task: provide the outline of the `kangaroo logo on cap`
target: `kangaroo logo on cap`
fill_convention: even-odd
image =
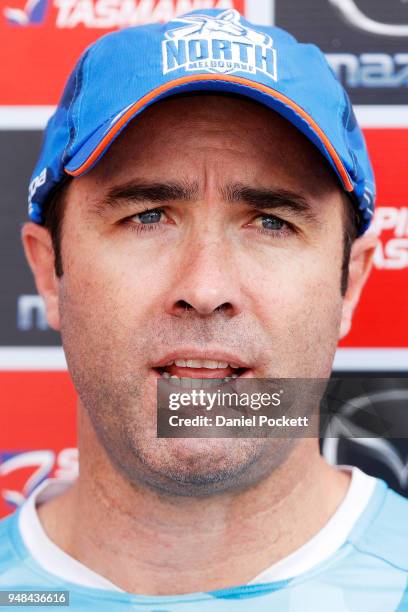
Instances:
[[[162,44],[163,56],[163,74],[182,69],[186,71],[207,71],[212,73],[229,74],[236,72],[246,72],[252,74],[261,72],[277,81],[277,57],[272,38],[264,32],[257,31],[241,23],[241,16],[238,11],[232,9],[215,16],[198,14],[177,18],[175,21],[187,24],[167,31]]]

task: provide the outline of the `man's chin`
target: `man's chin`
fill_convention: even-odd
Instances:
[[[183,439],[162,439],[157,446],[144,449],[138,448],[136,452],[143,469],[132,475],[139,483],[158,492],[173,496],[204,497],[225,492],[234,492],[250,488],[269,475],[274,468],[272,463],[281,464],[284,455],[282,447],[276,454],[273,463],[271,452],[264,452],[271,442],[260,439],[200,439],[187,438]]]

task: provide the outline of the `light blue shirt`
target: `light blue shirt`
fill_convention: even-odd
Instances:
[[[289,579],[259,584],[245,585],[215,591],[172,596],[150,596],[136,595],[100,588],[89,588],[63,580],[42,568],[31,555],[22,538],[19,526],[19,510],[12,515],[0,521],[0,590],[68,590],[70,594],[70,607],[65,609],[76,612],[88,610],[119,612],[126,610],[153,612],[310,612],[408,612],[408,501],[394,492],[379,479],[367,505],[344,542],[331,556],[307,571]],[[38,610],[38,607],[28,606],[23,609]]]

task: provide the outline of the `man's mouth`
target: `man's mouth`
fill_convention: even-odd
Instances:
[[[215,381],[220,382],[228,382],[243,376],[249,372],[249,368],[245,366],[237,361],[231,361],[215,359],[201,358],[192,358],[187,356],[183,358],[179,357],[168,361],[153,368],[159,376],[165,379],[172,379],[172,382],[177,382],[177,380],[188,379]]]

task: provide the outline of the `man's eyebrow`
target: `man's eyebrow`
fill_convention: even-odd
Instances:
[[[239,184],[236,184],[228,186],[221,191],[225,200],[232,203],[239,202],[244,202],[252,207],[264,210],[278,210],[283,212],[287,212],[298,217],[302,217],[306,220],[310,221],[317,222],[318,218],[307,199],[299,193],[289,190],[274,188],[270,189],[266,188],[256,188]]]
[[[166,182],[131,181],[111,188],[103,198],[94,205],[94,210],[97,214],[101,214],[108,209],[122,208],[137,203],[160,203],[172,201],[192,201],[199,196],[199,184],[185,181],[179,182],[174,181]],[[304,196],[294,191],[277,188],[258,188],[237,183],[221,188],[220,194],[226,202],[231,203],[243,202],[254,208],[262,210],[275,210],[288,213],[312,222],[318,222],[317,216],[313,211],[310,204]]]
[[[145,182],[136,182],[132,181],[124,184],[112,187],[100,202],[96,204],[94,208],[97,213],[101,214],[104,210],[122,207],[134,203],[153,202],[157,203],[177,200],[186,201],[192,200],[198,194],[198,185],[193,183],[181,182],[168,182],[164,183],[156,182],[151,183]]]

